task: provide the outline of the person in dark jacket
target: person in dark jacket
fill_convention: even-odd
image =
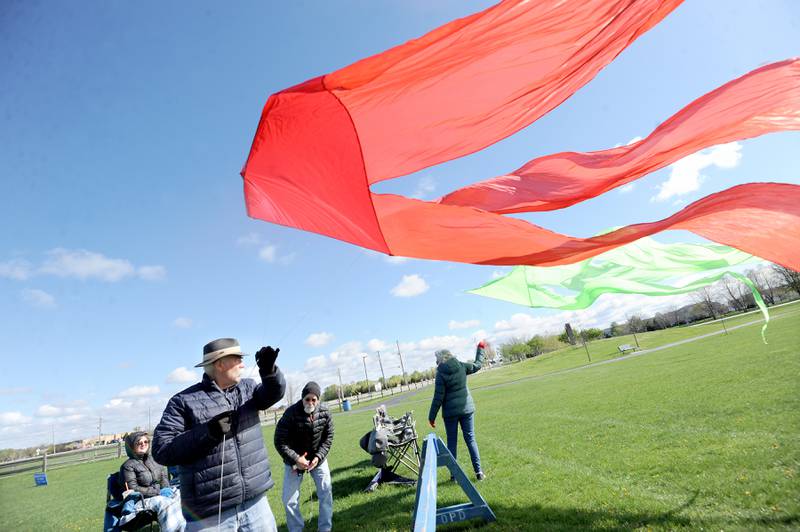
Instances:
[[[126,504],[123,512],[136,514],[137,510],[150,509],[157,513],[160,530],[164,532],[179,532],[184,530],[185,522],[181,512],[180,494],[170,486],[167,469],[155,462],[149,451],[149,438],[146,432],[137,431],[129,434],[124,438],[126,454],[129,458],[123,464],[120,469],[120,482]],[[126,518],[123,514],[123,523]],[[135,517],[131,514],[129,518]]]
[[[187,521],[187,531],[217,530],[218,520],[222,531],[277,531],[275,520],[264,493],[274,485],[260,424],[259,410],[267,409],[284,397],[285,379],[275,363],[279,350],[269,346],[261,348],[255,355],[262,383],[241,377],[243,353],[237,340],[224,337],[204,345],[202,362],[195,367],[204,367],[203,381],[180,392],[171,398],[154,432],[153,455],[159,463],[170,466],[178,465],[184,516]]]
[[[437,366],[435,384],[435,390],[428,417],[430,426],[435,428],[435,421],[438,412],[441,407],[446,430],[447,446],[454,458],[457,456],[458,426],[460,425],[476,476],[477,480],[482,480],[486,477],[482,469],[479,452],[475,436],[474,421],[475,406],[467,385],[466,379],[467,375],[474,373],[481,369],[485,355],[485,349],[488,344],[485,340],[477,344],[475,361],[471,362],[461,362],[452,355],[448,349],[439,350],[435,352]]]
[[[312,477],[316,485],[319,504],[318,531],[325,532],[332,530],[332,507],[333,503],[330,470],[326,459],[333,441],[334,432],[332,416],[327,408],[320,403],[321,391],[320,386],[313,381],[306,384],[302,391],[302,399],[287,408],[277,425],[274,436],[274,443],[285,464],[282,498],[285,509],[289,532],[303,531],[304,524],[299,503],[301,482],[306,471]]]

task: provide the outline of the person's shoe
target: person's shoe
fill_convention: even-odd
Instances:
[[[483,471],[479,471],[476,473],[476,477],[478,481],[483,481],[486,477],[485,473]]]

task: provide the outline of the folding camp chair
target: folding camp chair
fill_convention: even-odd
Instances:
[[[123,507],[125,502],[122,496],[123,492],[119,478],[119,472],[114,472],[107,477],[107,490],[106,505],[104,519],[104,532],[134,531],[145,530],[154,531],[159,530],[156,513],[150,510],[142,510],[137,513],[134,519],[121,526],[119,524],[122,514]]]
[[[373,417],[373,422],[376,429],[385,428],[389,434],[387,452],[387,463],[385,468],[395,473],[401,464],[411,471],[415,478],[419,476],[421,454],[412,411],[405,413],[402,417],[395,419],[388,416],[385,406],[382,405],[376,409],[376,413]]]
[[[381,404],[373,418],[374,429],[363,437],[361,443],[362,448],[373,455],[373,464],[380,469],[367,486],[365,492],[372,492],[381,484],[386,483],[408,485],[414,485],[419,474],[420,466],[420,450],[412,412],[408,412],[398,419],[391,418],[387,413],[385,406]],[[397,472],[401,465],[413,473],[413,478],[403,477]]]

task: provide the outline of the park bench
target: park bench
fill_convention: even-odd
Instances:
[[[628,351],[634,351],[639,348],[632,346],[628,344],[618,345],[618,349],[620,353],[624,354]]]

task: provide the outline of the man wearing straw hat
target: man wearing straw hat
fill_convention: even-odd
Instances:
[[[255,355],[262,383],[241,376],[244,355],[236,338],[221,338],[204,345],[202,362],[195,366],[205,369],[202,381],[178,393],[171,398],[153,435],[153,456],[160,464],[179,467],[183,514],[187,522],[186,531],[220,530],[231,531],[274,531],[278,528],[264,493],[274,485],[260,424],[259,410],[267,409],[284,397],[285,379],[275,363],[279,350],[269,346],[261,348]]]

